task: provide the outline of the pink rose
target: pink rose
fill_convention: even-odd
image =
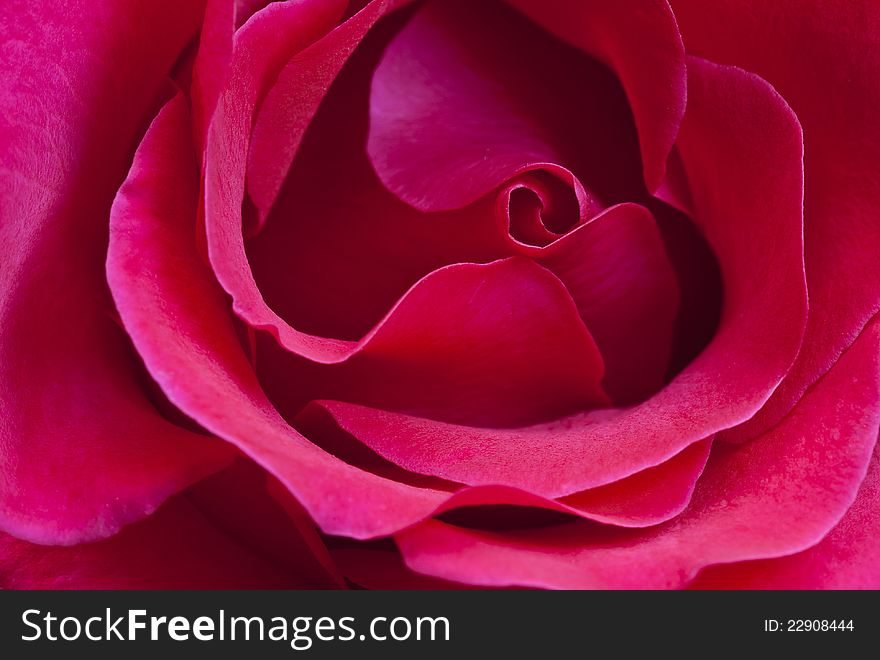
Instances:
[[[531,586],[553,588],[880,587],[880,320],[879,5],[868,1],[601,0],[364,0],[58,2],[7,0],[0,9],[0,161],[3,259],[0,298],[0,586],[18,588]]]

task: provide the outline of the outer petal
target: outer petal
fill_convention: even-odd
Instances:
[[[5,254],[0,262],[0,454],[0,527],[21,537],[44,543],[71,543],[103,537],[153,511],[167,496],[223,464],[228,455],[220,443],[182,430],[162,419],[148,400],[139,379],[139,366],[114,318],[103,271],[108,211],[133,145],[164,79],[202,15],[198,3],[150,2],[101,3],[83,2],[64,3],[9,1],[0,8],[0,59],[3,77],[0,116],[0,176],[4,193],[0,202],[0,236]],[[73,14],[89,17],[71,24]]]
[[[179,495],[166,502],[152,517],[126,528],[114,537],[97,542],[68,547],[50,547],[34,545],[0,533],[0,587],[8,589],[239,589],[308,588],[309,584],[238,543],[209,521],[185,495]]]
[[[821,0],[781,0],[776,2],[675,0],[674,6],[689,53],[742,67],[767,79],[791,105],[804,127],[806,180],[805,199],[805,257],[811,312],[802,349],[789,375],[759,415],[729,435],[730,439],[743,440],[776,423],[829,367],[880,308],[880,263],[875,246],[880,243],[880,124],[875,113],[880,101],[877,71],[880,66],[880,5],[872,1],[828,2]]]
[[[686,103],[686,80],[685,53],[674,17],[666,0],[620,0],[613,2],[598,0],[507,0],[513,5],[561,39],[588,52],[609,65],[620,79],[628,95],[638,128],[646,183],[652,191],[663,181],[667,157],[675,141]]]
[[[695,443],[665,462],[604,486],[581,491],[574,485],[567,491],[561,491],[553,478],[555,467],[540,459],[531,446],[538,445],[543,429],[489,430],[454,426],[333,401],[324,401],[311,404],[295,420],[297,429],[331,453],[363,469],[407,483],[454,493],[441,509],[503,504],[544,509],[625,527],[640,527],[658,524],[679,514],[689,503],[695,485],[706,464],[711,446],[710,440]],[[507,444],[509,465],[488,467],[479,458],[481,443]],[[472,443],[463,445],[459,436],[473,434]],[[531,456],[533,464],[524,464],[518,460],[521,455]]]
[[[715,452],[686,513],[666,525],[647,531],[610,532],[571,525],[526,532],[499,534],[471,531],[432,521],[398,535],[398,543],[410,568],[419,572],[466,583],[497,586],[516,585],[571,588],[651,588],[683,586],[701,568],[710,564],[787,555],[812,546],[824,538],[852,505],[876,445],[880,415],[880,323],[874,322],[782,423],[753,442]]]
[[[704,569],[690,587],[704,589],[880,589],[880,443],[878,443],[867,475],[854,502],[842,519],[817,545],[796,554],[777,558],[713,566]]]
[[[122,319],[147,366],[171,401],[208,429],[238,445],[296,495],[324,531],[361,536],[390,533],[432,512],[445,499],[442,493],[409,487],[351,467],[308,442],[283,420],[264,395],[245,356],[228,313],[226,299],[199,257],[194,241],[196,171],[185,166],[188,120],[179,97],[160,113],[140,149],[138,159],[160,158],[164,167],[151,170],[153,178],[132,178],[124,187],[112,217],[107,275]]]

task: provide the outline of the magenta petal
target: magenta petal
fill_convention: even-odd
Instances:
[[[113,210],[108,261],[108,279],[123,322],[149,370],[170,400],[204,427],[235,444],[293,491],[324,531],[361,536],[389,533],[425,516],[443,500],[442,494],[401,485],[355,469],[312,445],[285,422],[266,399],[245,356],[229,316],[226,299],[200,259],[192,239],[195,220],[197,169],[189,161],[191,150],[185,107],[179,97],[160,112],[139,150],[132,171],[145,174],[128,180]],[[161,163],[160,167],[145,168],[144,163]]]
[[[564,286],[551,273],[528,259],[516,257],[487,264],[456,264],[435,271],[418,282],[358,345],[359,352],[343,367],[318,369],[309,391],[319,391],[323,384],[345,393],[347,399],[450,421],[465,421],[470,424],[515,426],[610,404],[600,385],[604,370],[602,358]]]
[[[701,572],[690,587],[704,589],[880,589],[880,443],[878,443],[866,477],[853,504],[841,520],[818,544],[798,553],[778,558],[711,566]]]
[[[852,505],[872,457],[880,424],[880,324],[874,322],[842,357],[831,371],[811,389],[781,424],[748,444],[716,449],[697,487],[688,510],[670,523],[650,530],[602,532],[575,524],[524,532],[490,533],[468,530],[433,521],[398,534],[398,544],[408,565],[417,572],[460,582],[496,586],[515,585],[568,588],[643,588],[682,587],[704,565],[787,555],[810,547],[825,538]]]
[[[666,0],[525,0],[506,0],[536,22],[564,41],[584,50],[610,66],[620,79],[629,99],[639,132],[645,180],[649,189],[655,190],[663,181],[667,158],[676,138],[686,104],[686,79],[685,52],[674,16]]]
[[[360,47],[334,84],[309,127],[281,192],[263,229],[247,241],[247,255],[259,290],[268,306],[295,328],[320,336],[357,341],[376,325],[415,282],[436,269],[457,262],[489,262],[509,255],[505,233],[488,201],[454,213],[424,215],[399,200],[378,181],[362,148],[367,135],[368,79],[381,44],[372,39]]]
[[[337,362],[346,360],[352,349],[352,342],[328,339],[296,331],[265,304],[251,272],[244,246],[241,209],[244,198],[250,132],[261,90],[293,55],[322,36],[336,22],[336,5],[317,1],[300,3],[275,3],[258,13],[237,33],[230,81],[220,98],[208,136],[205,178],[205,218],[209,257],[217,277],[224,289],[232,296],[235,310],[250,326],[271,331],[287,349],[320,362]],[[354,44],[358,43],[372,25],[398,4],[391,0],[375,0],[345,24],[351,23],[359,28],[343,32]],[[328,67],[312,83],[326,91],[338,71],[338,67]],[[341,27],[326,38],[340,34]],[[299,126],[300,135],[307,127]],[[277,181],[279,188],[284,179]]]
[[[717,61],[740,66],[767,79],[792,106],[804,128],[806,185],[804,204],[805,259],[811,311],[802,349],[790,373],[767,405],[754,419],[724,437],[743,441],[778,421],[829,367],[880,308],[880,266],[876,246],[880,244],[880,185],[880,125],[875,112],[880,103],[880,87],[877,83],[880,52],[876,35],[880,32],[880,5],[875,2],[826,2],[822,0],[782,0],[764,3],[747,0],[677,0],[673,2],[689,52]]]
[[[633,203],[613,207],[536,254],[537,261],[557,275],[572,295],[579,312],[596,341],[606,365],[606,374],[602,385],[617,405],[627,405],[643,400],[661,388],[668,372],[673,332],[679,301],[678,285],[655,221],[649,211]]]
[[[317,589],[343,587],[344,583],[313,523],[295,502],[291,504],[278,496],[278,490],[286,492],[263,470],[247,459],[239,459],[232,466],[209,477],[190,488],[187,496],[215,526],[244,547],[272,561],[303,585]]]
[[[667,521],[680,514],[689,504],[695,488],[709,458],[712,440],[704,440],[686,447],[682,452],[663,463],[636,473],[619,481],[561,498],[560,503],[582,512],[590,519],[605,523],[626,527],[643,527]]]
[[[109,207],[130,158],[130,151],[166,75],[201,19],[198,3],[154,2],[110,3],[4,2],[0,8],[2,91],[0,95],[0,173],[3,188],[0,232],[4,253],[0,265],[0,418],[0,528],[39,543],[73,543],[104,537],[152,512],[165,498],[226,463],[230,455],[221,442],[182,430],[164,420],[146,397],[138,361],[116,323],[103,268]],[[71,15],[89,18],[71,22]]]
[[[196,142],[200,152],[203,148],[208,125],[228,76],[232,53],[232,43],[236,20],[236,0],[206,0],[204,18],[199,38],[199,47],[194,63],[192,79],[192,100],[193,104]]]
[[[576,175],[587,189],[583,196],[586,216],[606,201],[621,201],[640,193],[638,148],[624,95],[609,72],[591,58],[565,45],[501,3],[445,0],[426,3],[391,41],[373,75],[370,108],[370,131],[367,150],[375,170],[386,187],[407,203],[422,211],[442,211],[465,207],[512,178],[532,170],[553,169],[566,178]]]
[[[241,589],[308,588],[310,583],[299,580],[295,573],[286,572],[266,558],[253,552],[223,532],[201,513],[184,494],[171,499],[149,518],[127,527],[118,534],[106,540],[69,547],[51,547],[34,545],[0,533],[0,564],[3,568],[0,578],[0,587],[7,589]]]
[[[330,84],[378,18],[388,10],[388,2],[372,2],[369,7],[341,25],[315,43],[296,54],[284,65],[266,96],[258,112],[251,137],[247,179],[247,191],[257,210],[259,225],[264,222],[283,185],[306,130],[325,95]],[[348,3],[342,0],[334,0],[327,5],[335,8],[336,15],[341,16]]]
[[[333,557],[348,580],[362,588],[373,590],[441,590],[468,588],[467,586],[421,575],[412,571],[405,566],[399,554],[394,549],[352,548],[344,548],[333,551]]]
[[[689,109],[682,126],[679,147],[684,167],[694,190],[696,220],[717,254],[725,288],[725,301],[720,328],[710,345],[661,392],[637,407],[576,415],[534,434],[529,456],[539,457],[558,494],[603,485],[664,462],[689,445],[753,416],[787,373],[799,347],[807,311],[801,244],[802,142],[798,122],[784,102],[765,82],[745,72],[691,59]],[[510,453],[502,442],[487,442],[476,457],[484,476],[508,466]],[[454,433],[450,439],[463,452],[473,445],[474,435]],[[390,407],[361,400],[371,406]]]
[[[504,485],[551,498],[569,495],[600,485],[608,484],[630,475],[599,471],[603,457],[591,451],[591,426],[555,422],[531,427],[511,429],[490,429],[456,425],[334,401],[323,401],[314,403],[332,415],[338,425],[383,457],[409,471],[469,485]],[[663,472],[671,489],[689,491],[699,475],[708,454],[708,442],[704,442],[680,459],[676,456],[674,468]],[[595,417],[600,420],[606,412],[596,411]]]

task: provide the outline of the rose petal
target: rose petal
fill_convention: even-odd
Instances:
[[[532,423],[610,404],[600,385],[603,374],[602,358],[564,286],[549,271],[524,258],[516,257],[488,264],[456,264],[439,269],[419,281],[357,346],[359,352],[343,365],[314,365],[277,351],[258,359],[258,372],[271,397],[284,410],[294,414],[313,398],[343,399],[448,421],[483,426],[514,426]]]
[[[208,135],[207,164],[205,175],[205,219],[210,261],[221,285],[232,296],[235,312],[252,327],[270,331],[287,349],[321,362],[333,363],[346,360],[352,353],[353,343],[314,336],[294,329],[265,304],[250,269],[244,246],[241,210],[244,196],[249,134],[261,88],[268,85],[275,67],[304,45],[313,41],[328,29],[329,18],[335,20],[334,7],[321,2],[275,3],[255,16],[238,32],[233,59],[237,66],[233,67],[229,84],[222,94]],[[324,38],[337,45],[329,50],[339,53],[347,52],[338,41],[357,44],[380,18],[398,6],[394,0],[376,0]],[[338,66],[319,60],[314,63],[322,73],[312,80],[322,93],[310,96],[316,107],[346,58],[341,56]],[[273,6],[285,22],[274,21]],[[300,137],[307,126],[297,126]]]
[[[333,551],[334,560],[339,564],[347,579],[361,588],[375,590],[440,590],[470,588],[463,585],[420,575],[408,569],[403,563],[398,553],[394,549],[350,548],[343,548]]]
[[[190,140],[185,106],[177,99],[159,113],[137,157],[163,163],[128,181],[112,214],[107,276],[123,322],[150,372],[171,401],[204,427],[235,444],[294,493],[325,532],[363,536],[377,535],[398,529],[432,511],[443,499],[442,494],[405,486],[350,467],[309,443],[281,418],[261,390],[232,325],[225,297],[201,260],[191,236],[195,221],[197,170],[186,163]]]
[[[188,495],[206,518],[240,545],[272,561],[302,584],[314,589],[343,587],[344,582],[312,522],[296,503],[280,500],[278,487],[267,473],[246,459],[239,459],[230,467],[209,477],[190,488]]]
[[[647,210],[633,203],[611,208],[539,252],[537,261],[559,277],[571,294],[581,316],[594,337],[605,362],[607,372],[602,385],[617,405],[629,405],[643,400],[661,388],[668,372],[674,325],[678,309],[679,289],[655,220]]]
[[[107,216],[113,195],[128,164],[131,149],[169,70],[198,25],[201,13],[196,3],[147,2],[91,3],[4,2],[0,11],[4,34],[0,48],[4,92],[0,96],[0,175],[3,189],[0,233],[4,247],[0,297],[0,391],[3,423],[0,427],[0,525],[5,531],[39,543],[72,543],[104,537],[152,512],[166,497],[225,464],[230,455],[222,443],[183,430],[165,421],[149,401],[139,378],[139,366],[115,321],[103,274]],[[71,15],[88,16],[88,21],[71,21]]]
[[[418,572],[455,581],[492,586],[515,585],[570,588],[654,588],[683,586],[700,568],[711,564],[787,555],[815,545],[837,524],[851,506],[868,468],[880,425],[880,322],[874,322],[782,423],[750,443],[716,450],[700,481],[687,512],[665,525],[651,530],[627,531],[597,530],[578,524],[502,534],[472,531],[433,521],[398,534],[398,544],[409,567]]]
[[[704,589],[880,589],[880,482],[880,443],[878,443],[867,475],[854,502],[842,519],[817,545],[795,554],[778,558],[711,566],[703,570],[689,587]]]
[[[421,211],[441,211],[465,207],[517,175],[536,169],[552,170],[565,179],[577,178],[588,190],[582,196],[582,215],[590,215],[602,203],[632,199],[641,189],[637,141],[624,95],[613,76],[598,63],[550,36],[501,3],[474,3],[463,0],[446,0],[424,4],[389,44],[373,76],[370,106],[370,132],[366,149],[380,179],[397,196]]]
[[[674,16],[666,0],[618,0],[614,2],[599,0],[506,0],[562,40],[584,50],[607,64],[619,77],[629,99],[638,126],[645,180],[649,189],[654,190],[663,182],[667,157],[675,140],[686,106],[686,77],[685,52]]]
[[[200,262],[188,227],[194,220],[195,168],[180,167],[185,161],[188,122],[179,98],[161,112],[140,150],[134,171],[140,172],[139,162],[150,157],[163,165],[147,170],[159,179],[133,178],[127,183],[112,215],[108,276],[122,318],[147,365],[170,399],[205,427],[235,443],[281,480],[300,500],[325,531],[362,537],[394,532],[442,509],[500,503],[547,507],[584,516],[580,511],[508,489],[484,488],[455,494],[403,485],[351,467],[307,442],[280,418],[260,390],[231,325],[224,298],[204,265]],[[550,283],[553,277],[525,260],[502,262],[508,270],[498,281],[515,282],[520,263],[543,273]],[[555,310],[549,318],[560,318]]]
[[[673,4],[689,51],[716,61],[738,65],[767,79],[791,105],[804,127],[806,177],[804,242],[811,312],[801,352],[789,375],[759,415],[726,436],[732,440],[744,440],[777,422],[827,369],[880,308],[880,263],[874,246],[880,244],[880,187],[877,183],[880,154],[880,125],[875,117],[880,98],[876,72],[880,62],[880,4],[869,2],[828,3],[821,0],[785,0],[770,3],[727,0],[709,3],[698,0],[675,0]]]
[[[708,458],[711,444],[708,440],[691,445],[669,460],[620,480],[594,489],[581,491],[577,484],[570,485],[567,491],[560,491],[555,477],[557,466],[547,464],[533,448],[541,445],[541,435],[555,432],[545,427],[505,430],[478,429],[447,424],[334,401],[316,401],[297,418],[297,426],[307,437],[314,438],[326,434],[326,421],[320,413],[324,411],[342,430],[367,446],[384,459],[409,472],[440,478],[447,482],[431,485],[446,490],[453,490],[455,483],[486,487],[505,486],[523,493],[500,488],[463,489],[456,493],[455,506],[476,506],[480,504],[506,504],[545,508],[584,517],[604,523],[630,527],[648,526],[667,520],[684,510]],[[507,452],[503,460],[483,460],[481,451],[492,444],[505,446]],[[348,453],[360,465],[375,471],[376,463],[367,456]],[[558,506],[543,500],[562,496]],[[330,451],[341,448],[338,440]]]
[[[589,436],[583,427],[570,427],[557,423],[512,429],[483,429],[446,423],[335,401],[317,401],[312,405],[328,412],[342,429],[354,436],[384,458],[409,471],[468,485],[504,485],[552,498],[573,494],[594,486],[590,481],[579,482],[569,474],[580,474],[576,469],[564,469],[566,458],[546,448],[555,444],[576,446],[577,441]],[[693,486],[707,459],[709,442],[694,445],[694,450],[674,459],[672,469],[652,468],[663,474],[669,488],[687,493]],[[591,459],[573,452],[567,459],[572,462],[587,462]],[[644,477],[644,481],[662,483],[661,479]],[[633,493],[633,499],[639,499],[640,494]],[[588,496],[582,501],[593,501]]]
[[[385,41],[371,37],[354,54],[335,81],[306,132],[287,180],[263,229],[247,242],[247,256],[259,289],[267,304],[292,326],[315,335],[357,341],[376,325],[412,285],[435,269],[452,263],[493,261],[510,255],[501,226],[488,202],[455,213],[423,215],[389,193],[376,178],[363,149],[367,134],[369,77]]]
[[[236,23],[237,3],[233,0],[207,0],[199,40],[199,46],[194,65],[192,80],[192,100],[194,108],[195,133],[198,150],[202,152],[208,125],[228,76],[232,53],[232,41]]]
[[[379,18],[391,10],[393,2],[374,2],[312,45],[292,57],[285,65],[269,90],[256,118],[252,135],[248,161],[247,192],[257,211],[258,226],[262,226],[280,191],[306,130],[332,82],[363,39]],[[341,15],[347,3],[335,0],[338,14]]]
[[[241,589],[308,588],[310,583],[299,580],[296,574],[285,571],[265,558],[242,546],[211,523],[185,495],[177,495],[167,502],[149,518],[127,527],[115,536],[98,542],[66,547],[52,547],[35,545],[0,533],[0,587],[7,589]]]
[[[126,185],[112,215],[108,268],[109,281],[123,321],[146,364],[171,401],[206,428],[233,442],[278,478],[298,498],[325,532],[361,537],[379,536],[398,530],[439,511],[464,506],[505,503],[554,508],[572,512],[577,511],[508,489],[477,489],[455,495],[398,483],[352,467],[313,445],[287,425],[264,396],[245,357],[228,315],[225,299],[199,257],[190,236],[194,216],[196,168],[181,168],[181,155],[187,153],[187,119],[180,101],[171,102],[158,117],[140,150],[134,172],[140,159],[157,159],[163,166],[149,169],[157,179],[133,178]],[[555,297],[565,292],[549,273],[525,260],[501,262],[501,283],[514,283],[521,267],[542,273]],[[377,336],[376,344],[379,348],[393,341],[401,321],[391,316],[384,338]],[[493,265],[452,268],[454,274],[480,273]],[[398,335],[409,340],[409,351],[422,351],[411,332]],[[525,279],[534,287],[533,296],[540,300],[541,282]],[[489,290],[496,284],[480,279]],[[426,301],[438,300],[440,296],[428,295]],[[558,319],[561,315],[555,311],[548,317]]]

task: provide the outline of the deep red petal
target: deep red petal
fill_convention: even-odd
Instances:
[[[817,545],[796,554],[778,558],[712,566],[702,571],[690,587],[703,589],[880,589],[880,443],[878,443],[867,475],[854,502],[842,519]]]
[[[161,159],[162,167],[148,170],[152,178],[130,178],[112,215],[107,277],[121,317],[148,369],[171,401],[204,427],[235,444],[293,491],[324,531],[361,536],[388,533],[426,515],[442,501],[442,494],[401,485],[352,468],[309,443],[282,419],[264,395],[244,353],[229,314],[227,300],[199,256],[193,241],[196,170],[185,166],[189,137],[186,111],[179,98],[168,105],[157,118],[139,152],[139,158]]]
[[[69,547],[54,547],[34,545],[0,533],[0,587],[10,589],[240,589],[309,588],[310,584],[241,545],[209,521],[185,495],[178,495],[167,502],[149,518],[127,527],[118,534],[106,540]]]
[[[388,45],[372,77],[368,153],[380,179],[397,196],[421,211],[442,211],[464,207],[524,172],[549,169],[564,179],[579,178],[581,215],[588,217],[604,204],[633,198],[642,191],[637,140],[624,93],[611,73],[593,59],[565,45],[501,3],[446,0],[424,4]]]
[[[628,405],[644,400],[663,387],[669,368],[674,326],[679,306],[679,288],[655,220],[647,210],[633,203],[613,207],[536,254],[537,261],[557,275],[572,295],[580,314],[596,341],[606,365],[606,375],[602,385],[617,405]]]
[[[874,322],[842,357],[831,371],[810,390],[782,423],[749,444],[716,448],[687,511],[668,524],[651,530],[619,531],[600,530],[575,524],[524,532],[492,533],[472,531],[433,521],[399,534],[397,542],[409,566],[418,572],[465,583],[498,586],[516,585],[565,588],[655,588],[684,586],[700,568],[712,564],[786,555],[809,548],[825,538],[851,507],[864,478],[876,444],[880,415],[880,323]]]
[[[209,132],[205,176],[205,215],[209,258],[221,285],[232,296],[235,310],[250,326],[271,331],[286,348],[318,361],[330,363],[344,361],[352,354],[352,343],[315,336],[294,329],[265,304],[251,271],[244,246],[241,209],[244,196],[250,131],[262,87],[269,86],[275,69],[304,46],[321,37],[335,20],[334,7],[321,2],[276,3],[256,15],[237,33],[230,82],[221,97]],[[357,44],[378,20],[398,4],[392,0],[376,0],[324,38]],[[347,50],[338,45],[331,50],[340,55],[335,65],[319,60],[314,63],[324,75],[316,75],[312,83],[323,91],[312,99],[316,106],[343,64]],[[307,126],[296,127],[300,138]],[[278,17],[286,19],[279,24]]]
[[[296,503],[283,499],[281,493],[286,493],[267,473],[248,460],[239,458],[232,466],[209,477],[190,488],[187,494],[207,519],[243,547],[270,560],[292,576],[301,584],[315,589],[338,588],[344,586],[344,582],[312,522]]]
[[[686,104],[686,79],[685,52],[674,16],[666,0],[618,0],[614,2],[599,0],[507,0],[560,39],[593,55],[610,66],[620,79],[629,99],[639,132],[645,180],[650,190],[657,188],[663,180],[668,154],[676,138]]]
[[[686,171],[694,190],[694,204],[698,222],[717,254],[726,291],[720,328],[711,344],[672,383],[646,402],[633,408],[587,412],[544,427],[529,435],[529,455],[546,468],[543,472],[554,484],[541,484],[544,494],[553,486],[558,494],[604,485],[663,462],[695,442],[749,418],[763,404],[787,372],[798,350],[806,312],[801,239],[801,137],[797,121],[782,100],[761,80],[742,71],[691,60],[691,101],[678,144]],[[478,431],[451,433],[443,449],[471,456],[478,443],[481,451],[473,459],[486,479],[523,463],[525,457],[513,463],[506,442],[492,442]],[[376,401],[317,393],[315,397],[341,399],[386,408]]]
[[[40,543],[72,543],[104,537],[152,512],[166,497],[225,463],[229,456],[222,444],[166,423],[148,399],[139,380],[140,366],[116,323],[103,269],[109,208],[130,159],[130,153],[166,76],[202,17],[198,3],[150,2],[100,3],[4,2],[0,10],[2,89],[0,96],[0,175],[2,186],[0,232],[4,253],[0,265],[0,391],[3,422],[0,426],[0,525],[8,532]],[[72,23],[71,14],[89,18]]]
[[[880,243],[880,188],[877,184],[880,155],[880,125],[875,114],[880,101],[877,71],[880,64],[880,5],[872,1],[828,2],[821,0],[781,0],[777,2],[674,0],[674,6],[689,53],[745,68],[767,79],[791,105],[804,128],[806,186],[804,204],[805,259],[811,311],[803,346],[793,369],[761,413],[726,438],[744,440],[777,422],[829,367],[880,308],[880,264],[875,247]]]

